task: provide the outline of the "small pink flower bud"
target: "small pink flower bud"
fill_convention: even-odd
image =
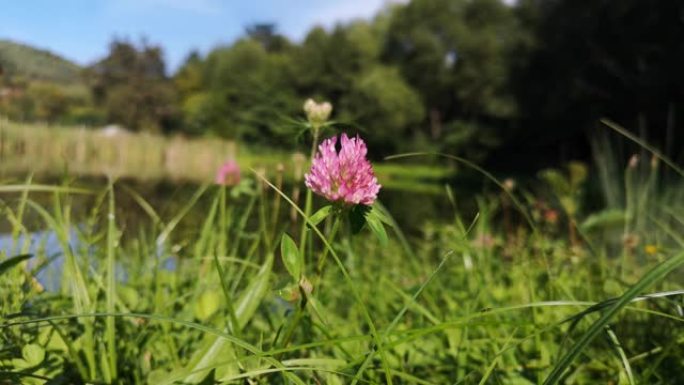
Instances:
[[[236,185],[240,182],[241,176],[240,169],[236,162],[232,160],[226,162],[218,169],[215,180],[215,183],[221,185],[232,186]]]

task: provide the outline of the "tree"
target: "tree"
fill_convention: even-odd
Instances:
[[[214,49],[201,64],[202,89],[191,92],[184,98],[183,109],[186,114],[186,121],[193,130],[211,133],[228,138],[245,140],[254,143],[273,143],[278,122],[285,116],[292,116],[302,103],[295,97],[289,73],[289,56],[282,52],[268,52],[262,43],[252,39],[241,39],[231,46]],[[187,78],[192,63],[187,63],[182,70]]]
[[[528,46],[524,55],[529,58],[516,69],[516,91],[526,132],[524,137],[558,152],[558,148],[575,156],[582,156],[589,152],[586,137],[596,126],[599,118],[609,117],[649,141],[662,147],[672,156],[682,147],[681,112],[684,108],[684,76],[681,70],[684,66],[684,25],[681,20],[684,9],[684,3],[676,0],[649,1],[639,0],[580,2],[569,0],[526,0],[518,6],[518,13],[535,27],[535,44]]]
[[[409,84],[417,89],[422,97],[427,114],[426,119],[430,137],[443,143],[444,150],[452,153],[468,150],[475,156],[482,156],[500,141],[496,139],[506,134],[501,132],[507,121],[516,116],[516,103],[509,89],[509,64],[516,41],[521,37],[511,9],[499,0],[414,0],[405,6],[396,8],[391,19],[384,55],[386,61],[398,65]]]
[[[291,45],[287,38],[277,32],[276,25],[271,23],[257,23],[246,28],[245,31],[248,38],[259,43],[268,52],[282,52],[288,49]]]
[[[365,130],[364,135],[377,154],[390,154],[402,150],[414,150],[411,129],[424,118],[424,110],[419,94],[405,82],[396,68],[377,65],[356,78],[349,93],[342,101],[340,106],[343,120],[359,122],[360,126]]]
[[[116,40],[110,44],[110,51],[108,55],[89,69],[87,73],[96,105],[103,109],[109,122],[121,124],[130,129],[155,132],[168,131],[174,127],[176,116],[176,98],[175,89],[165,73],[165,66],[161,48],[143,42],[139,48],[127,42]]]
[[[196,92],[201,91],[204,86],[203,72],[203,60],[197,51],[192,51],[188,56],[173,78],[174,84],[180,98],[182,99]]]
[[[374,60],[364,48],[363,44],[359,39],[353,40],[348,32],[348,28],[341,26],[336,26],[332,32],[328,34],[322,27],[316,27],[312,29],[294,55],[294,67],[296,84],[301,95],[320,96],[336,104],[342,97],[348,93],[356,77]]]
[[[337,25],[330,33],[319,27],[312,29],[294,56],[295,79],[299,95],[302,99],[313,96],[330,101],[335,105],[335,120],[360,128],[369,144],[373,146],[375,157],[390,154],[405,146],[407,142],[406,138],[412,136],[412,130],[423,118],[424,112],[420,95],[406,82],[397,68],[392,65],[385,65],[380,61],[388,24],[388,17],[386,13],[382,13],[372,21],[357,21],[344,25]]]

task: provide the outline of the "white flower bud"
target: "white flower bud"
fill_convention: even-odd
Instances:
[[[329,102],[317,103],[311,99],[307,99],[303,107],[308,119],[311,124],[317,127],[325,123],[328,119],[332,111],[332,106]]]

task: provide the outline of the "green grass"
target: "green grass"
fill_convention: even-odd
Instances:
[[[449,221],[427,218],[418,233],[404,234],[380,203],[365,214],[365,225],[358,233],[347,212],[332,209],[316,198],[299,207],[278,179],[246,172],[240,187],[201,185],[171,212],[121,182],[95,188],[79,187],[78,180],[56,186],[37,184],[30,178],[20,184],[0,186],[1,209],[11,231],[11,252],[0,258],[0,383],[172,384],[176,383],[293,384],[676,384],[684,382],[684,337],[682,301],[684,207],[679,181],[654,184],[658,168],[627,168],[623,180],[612,174],[614,187],[628,190],[622,206],[611,208],[611,215],[584,210],[578,196],[549,189],[520,187],[471,197],[460,196],[458,186],[451,186],[447,194],[452,210]],[[55,258],[64,260],[62,287],[56,292],[44,291],[35,278],[39,270]],[[57,251],[39,247],[33,255],[22,237],[44,228],[56,233],[59,245]],[[490,174],[461,158],[446,156],[478,172],[491,183],[505,187]],[[127,222],[132,208],[116,204],[127,197],[138,204],[136,225]],[[473,199],[477,213],[461,211],[457,202]],[[548,210],[561,211],[563,207],[573,207],[573,215],[548,216]],[[167,258],[175,260],[175,268],[167,267]],[[87,204],[86,209],[75,210],[76,203]],[[297,216],[285,216],[293,206]]]

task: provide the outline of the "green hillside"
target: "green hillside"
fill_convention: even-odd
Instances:
[[[13,77],[17,76],[26,78],[30,80],[41,80],[62,83],[71,83],[75,81],[80,81],[80,76],[81,68],[76,64],[50,52],[12,41],[0,39],[0,66],[4,75]]]

